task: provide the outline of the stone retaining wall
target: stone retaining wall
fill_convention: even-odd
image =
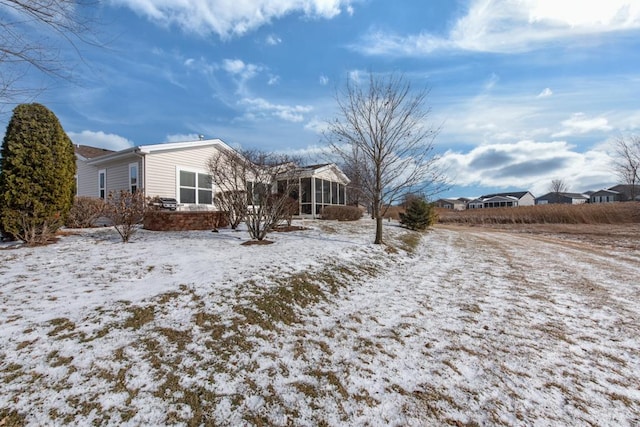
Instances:
[[[228,226],[224,213],[217,211],[163,211],[159,210],[146,212],[143,225],[145,229],[156,231],[176,231],[199,230],[212,230],[216,228]]]

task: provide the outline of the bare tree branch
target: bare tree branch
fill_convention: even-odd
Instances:
[[[549,191],[553,194],[555,203],[559,203],[562,193],[568,192],[568,186],[563,179],[553,179],[549,187]]]
[[[98,45],[90,36],[93,32],[91,27],[92,21],[80,11],[87,10],[98,2],[93,0],[0,0],[0,104],[8,104],[22,97],[33,97],[43,90],[40,88],[22,87],[17,84],[31,71],[36,71],[46,76],[56,78],[71,79],[71,72],[61,55],[63,45],[70,46],[81,60],[80,44]]]
[[[299,190],[299,172],[292,158],[284,155],[279,155],[257,151],[246,151],[238,152],[223,149],[209,159],[208,167],[216,188],[216,204],[227,213],[231,225],[244,221],[252,239],[263,240],[270,231],[281,221],[290,220],[292,204],[289,195]]]
[[[439,130],[428,123],[431,110],[426,104],[429,90],[413,92],[410,85],[403,77],[394,74],[382,77],[374,76],[371,72],[367,86],[362,86],[347,80],[346,88],[337,94],[338,118],[328,123],[328,129],[324,136],[333,152],[341,158],[347,169],[357,174],[352,180],[360,184],[362,192],[372,205],[377,224],[375,243],[382,243],[382,218],[387,208],[408,192],[418,192],[430,196],[443,190],[447,184],[443,171],[439,167],[439,157],[434,152],[433,142]]]
[[[637,187],[640,182],[640,135],[633,135],[631,136],[621,136],[616,139],[614,143],[616,158],[614,168],[622,183],[630,186],[631,190],[630,198],[634,201],[639,192]]]

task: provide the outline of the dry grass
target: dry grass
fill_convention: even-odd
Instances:
[[[463,211],[456,211],[444,209],[438,209],[439,223],[450,224],[478,225],[487,224],[627,224],[640,222],[640,203],[632,202],[624,203],[565,205],[557,204],[528,206],[513,208],[472,209]]]

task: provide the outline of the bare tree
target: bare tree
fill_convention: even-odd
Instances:
[[[231,150],[221,149],[218,154],[209,159],[209,171],[220,196],[216,195],[216,204],[230,216],[230,223],[237,221],[236,227],[243,219],[253,240],[263,240],[270,231],[282,220],[290,221],[292,204],[291,195],[299,191],[299,174],[298,169],[292,159],[287,156],[255,151],[248,151],[236,152]]]
[[[360,183],[361,191],[371,203],[376,224],[375,244],[382,244],[383,217],[387,208],[408,192],[419,192],[428,196],[443,190],[447,184],[444,174],[438,163],[439,157],[434,152],[434,140],[439,130],[427,122],[431,111],[426,105],[428,90],[412,91],[411,86],[403,77],[395,74],[379,77],[370,72],[368,83],[363,85],[348,79],[345,89],[337,93],[338,117],[329,123],[327,131],[324,136],[334,154],[338,155],[349,170],[356,173],[355,180]]]
[[[549,187],[549,191],[554,194],[553,195],[555,203],[558,203],[562,194],[568,191],[568,186],[563,179],[553,179]]]
[[[622,181],[622,183],[630,186],[630,199],[634,201],[639,192],[637,187],[640,182],[640,135],[633,135],[628,137],[620,136],[614,141],[616,157],[614,167],[617,174]]]
[[[64,45],[70,46],[81,58],[79,44],[98,44],[90,39],[92,21],[82,12],[88,10],[88,6],[98,3],[94,0],[0,0],[0,103],[9,103],[14,99],[27,96],[32,98],[43,89],[20,85],[21,81],[33,70],[54,78],[70,78],[70,73],[62,58],[61,50]]]
[[[232,229],[236,229],[245,218],[248,206],[246,183],[253,167],[249,160],[236,151],[222,148],[208,160],[208,168],[217,190],[215,203],[220,210],[224,212]]]

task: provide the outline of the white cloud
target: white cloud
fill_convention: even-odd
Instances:
[[[272,117],[276,117],[289,122],[300,122],[304,120],[304,114],[311,112],[313,107],[296,105],[294,106],[273,104],[262,98],[244,98],[239,103],[247,108],[247,113],[245,114],[245,118],[254,120],[259,118]]]
[[[305,123],[304,129],[319,134],[319,135],[328,128],[328,126],[327,122],[320,119],[316,117],[312,119],[306,124]]]
[[[553,91],[549,88],[546,88],[536,96],[539,98],[544,98],[549,97],[553,95]]]
[[[484,87],[487,91],[491,90],[500,80],[500,78],[497,74],[493,73],[492,73],[487,80]]]
[[[610,131],[613,129],[606,118],[602,117],[589,118],[583,113],[574,113],[572,117],[562,122],[563,130],[552,135],[554,137],[564,137],[579,134],[584,134],[596,131]]]
[[[548,192],[549,185],[553,179],[561,178],[568,184],[570,191],[579,192],[590,189],[598,190],[594,187],[608,182],[613,185],[615,177],[611,169],[612,159],[602,147],[595,147],[583,152],[576,151],[575,147],[564,141],[543,142],[528,140],[524,140],[509,144],[489,144],[476,147],[465,153],[449,150],[442,157],[441,162],[449,172],[455,185],[464,186],[478,186],[503,188],[512,187],[519,187],[523,190],[528,190],[538,196]]]
[[[267,83],[269,86],[278,84],[280,80],[280,76],[274,75],[270,75]]]
[[[74,144],[85,145],[117,151],[133,147],[135,144],[124,137],[118,135],[106,133],[102,131],[96,131],[84,130],[78,133],[76,132],[67,132],[67,134]]]
[[[247,63],[239,59],[224,59],[222,65],[222,69],[233,76],[237,86],[236,93],[246,96],[247,92],[246,83],[264,69],[260,66]],[[276,80],[272,82],[277,83],[277,77]]]
[[[321,75],[319,79],[319,83],[324,86],[326,86],[329,82],[329,78],[327,76],[323,75]]]
[[[242,60],[238,59],[224,59],[222,64],[222,68],[226,71],[231,74],[240,76],[244,79],[248,79],[253,77],[262,68],[254,64],[245,64]]]
[[[229,38],[235,36],[241,36],[286,15],[298,13],[306,17],[330,19],[338,15],[344,10],[350,14],[354,12],[351,6],[352,0],[254,0],[250,1],[216,0],[109,0],[114,6],[125,6],[154,22],[167,26],[174,25],[180,27],[183,31],[206,35],[212,33],[217,34],[222,38]]]
[[[362,80],[362,75],[366,74],[359,70],[352,70],[348,72],[348,79],[354,83],[356,84],[360,84]]]
[[[437,50],[462,50],[486,52],[521,52],[531,50],[542,44],[559,42],[559,40],[587,35],[635,29],[640,28],[640,0],[616,0],[585,3],[580,0],[472,0],[466,14],[457,20],[447,35],[443,37],[426,32],[416,34],[402,35],[377,31],[373,31],[365,37],[362,44],[353,48],[372,55],[421,56]]]
[[[265,41],[267,45],[269,45],[274,46],[279,44],[282,42],[281,38],[280,38],[275,35],[268,35]]]
[[[200,139],[200,134],[192,133],[188,133],[190,134],[171,134],[167,135],[166,140],[166,142],[177,142],[192,141],[196,141]]]

